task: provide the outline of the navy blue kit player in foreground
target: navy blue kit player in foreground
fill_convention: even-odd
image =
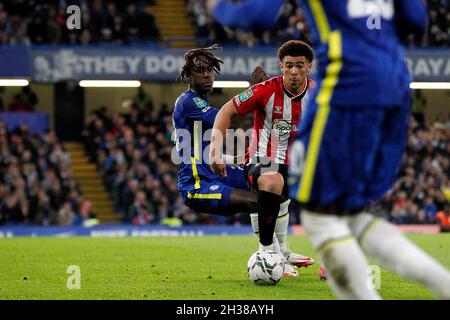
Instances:
[[[299,1],[312,31],[313,46],[318,58],[317,90],[312,93],[311,102],[301,123],[297,140],[292,144],[290,172],[291,183],[290,196],[303,205],[302,222],[314,247],[318,251],[326,270],[329,281],[337,297],[341,299],[380,299],[379,294],[370,281],[369,266],[365,253],[377,260],[379,264],[402,276],[427,286],[439,298],[450,299],[450,272],[403,236],[393,225],[363,210],[370,201],[380,199],[395,182],[407,136],[407,128],[411,105],[409,85],[411,81],[405,61],[403,50],[399,42],[399,33],[423,32],[426,24],[426,12],[422,0],[397,0],[373,1],[351,0],[344,1],[328,0]]]
[[[176,145],[179,167],[178,189],[186,205],[195,211],[228,216],[240,213],[254,213],[258,211],[257,196],[249,191],[242,168],[227,166],[227,177],[221,177],[215,174],[211,169],[208,162],[210,137],[209,136],[219,109],[210,106],[208,102],[208,95],[212,91],[215,73],[219,73],[222,61],[211,52],[219,47],[214,47],[189,50],[185,55],[185,63],[178,79],[182,82],[189,84],[189,89],[180,95],[175,103],[173,118]],[[276,226],[274,239],[279,246],[275,249],[286,258],[285,276],[299,276],[293,265],[305,268],[315,262],[310,258],[290,251],[287,241],[287,236],[289,219],[288,208],[290,199],[280,206],[280,211]],[[257,233],[259,228],[257,219],[251,219],[253,229]],[[258,78],[258,73],[254,73],[254,77]]]

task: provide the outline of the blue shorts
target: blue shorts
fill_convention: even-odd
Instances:
[[[389,189],[397,178],[397,172],[400,165],[407,136],[409,109],[401,108],[384,109],[380,108],[355,109],[349,108],[320,108],[314,103],[309,106],[299,129],[299,133],[291,148],[289,174],[289,196],[300,203],[323,206],[336,206],[348,209],[360,209],[373,200],[381,198]]]
[[[227,167],[227,177],[219,177],[218,175],[216,180],[201,180],[199,190],[193,187],[186,190],[179,190],[185,204],[193,210],[199,212],[223,215],[229,215],[228,205],[231,194],[234,189],[242,189],[249,192],[243,169],[239,167]]]

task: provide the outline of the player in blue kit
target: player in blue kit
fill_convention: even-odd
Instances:
[[[219,49],[216,45],[208,48],[190,50],[185,55],[185,63],[178,78],[181,82],[189,84],[189,89],[180,95],[175,103],[173,118],[176,146],[179,165],[178,189],[186,205],[195,211],[229,216],[239,213],[253,213],[258,211],[257,196],[249,191],[243,171],[240,167],[233,167],[227,166],[227,174],[224,178],[217,175],[209,167],[209,151],[210,135],[218,109],[209,106],[208,96],[212,89],[215,73],[219,73],[222,61],[213,54],[213,50]],[[276,227],[275,234],[280,251],[290,264],[300,267],[306,267],[314,263],[313,259],[290,251],[287,241],[287,237],[289,218],[288,208],[290,199],[281,205]],[[299,273],[291,266],[287,266],[285,275],[295,276]],[[258,224],[257,219],[251,219],[254,231],[258,233]]]
[[[364,253],[376,259],[381,265],[429,288],[440,298],[450,299],[450,272],[402,235],[393,225],[363,210],[369,202],[381,198],[395,181],[406,141],[408,122],[411,106],[409,85],[411,81],[399,39],[401,33],[421,32],[425,28],[427,15],[422,0],[393,0],[375,1],[349,0],[345,1],[327,0],[299,1],[312,31],[313,45],[318,58],[317,87],[313,93],[305,115],[300,125],[298,136],[291,149],[290,177],[291,181],[290,196],[303,206],[302,223],[313,245],[322,259],[331,285],[337,297],[343,299],[380,299],[379,293],[370,284],[369,265]]]

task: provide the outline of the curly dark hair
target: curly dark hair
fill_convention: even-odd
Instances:
[[[213,67],[214,71],[218,74],[220,74],[220,65],[223,61],[212,53],[213,50],[221,50],[222,48],[215,44],[207,48],[200,48],[192,49],[186,52],[184,56],[185,62],[182,67],[181,73],[177,76],[176,80],[184,83],[188,83],[192,72],[196,72],[203,63],[209,66]]]
[[[312,48],[306,43],[302,41],[298,40],[290,40],[286,42],[278,49],[278,57],[280,61],[281,62],[285,56],[292,56],[294,57],[299,56],[303,56],[307,59],[309,63],[312,63],[314,58],[314,52]]]

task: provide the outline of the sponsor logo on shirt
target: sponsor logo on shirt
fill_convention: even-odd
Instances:
[[[215,191],[219,189],[219,185],[213,185],[209,187],[210,191]]]
[[[273,132],[279,136],[283,136],[291,133],[291,131],[297,131],[297,127],[296,125],[291,123],[290,121],[277,119],[273,122],[272,127]]]

